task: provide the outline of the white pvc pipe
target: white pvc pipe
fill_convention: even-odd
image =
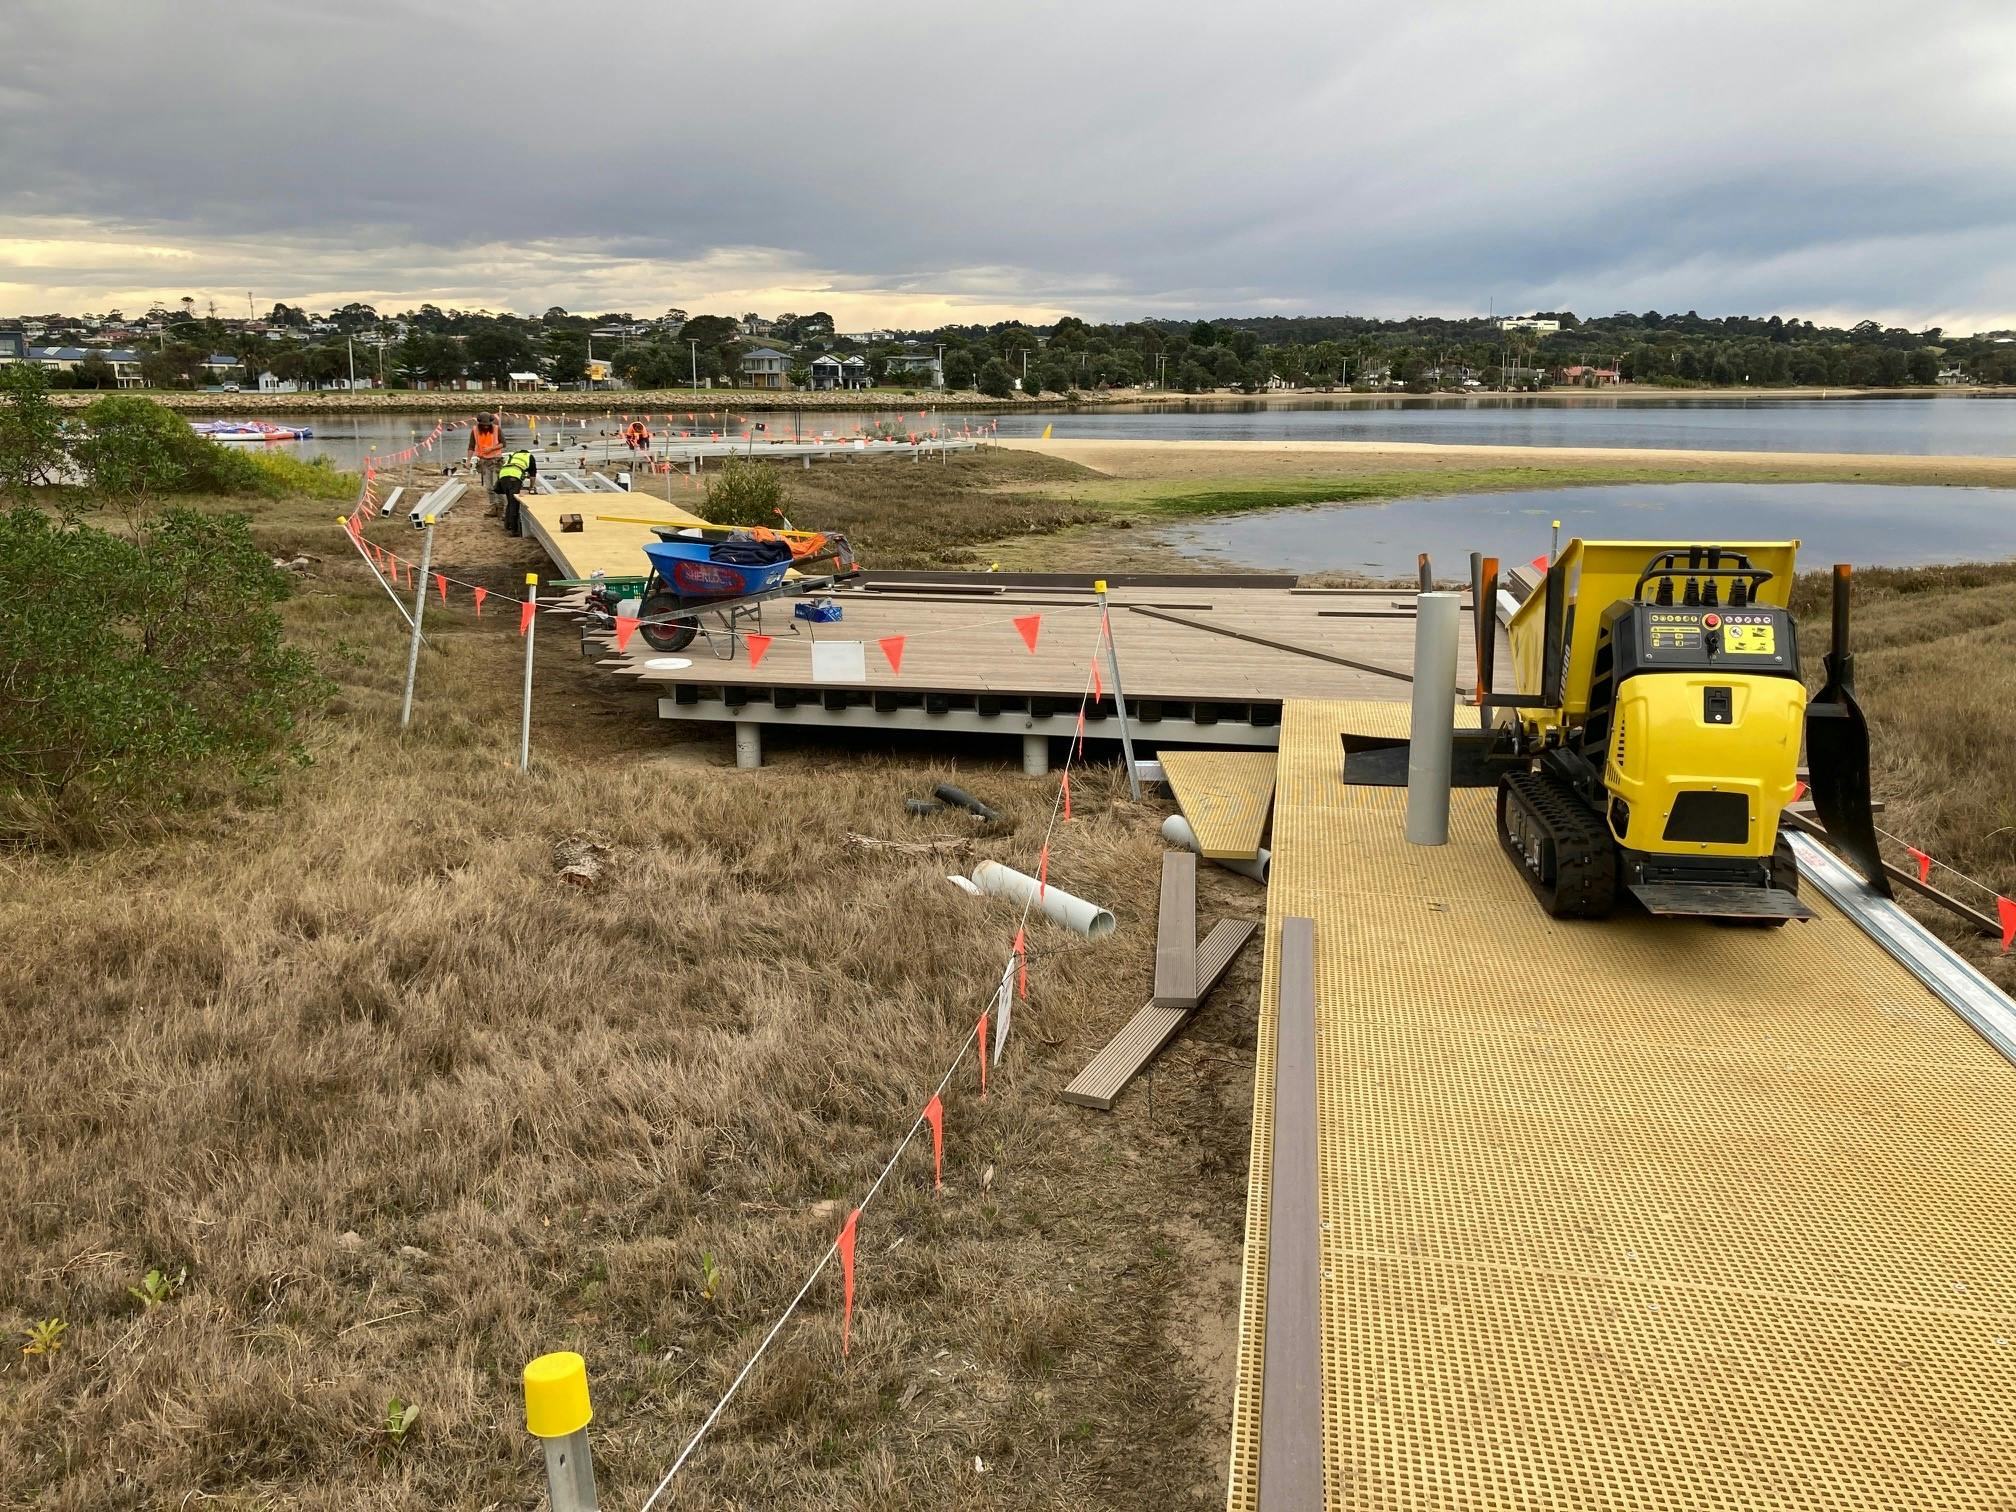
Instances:
[[[973,870],[972,879],[985,894],[1009,898],[1026,904],[1033,899],[1038,910],[1051,920],[1089,939],[1101,939],[1115,932],[1116,922],[1111,912],[1050,884],[1039,887],[1038,879],[992,861],[982,861]]]
[[[1250,877],[1264,885],[1268,882],[1268,876],[1271,864],[1271,851],[1262,847],[1253,860],[1209,858],[1212,863],[1230,871]],[[1172,815],[1163,822],[1160,832],[1167,843],[1188,849],[1202,856],[1201,850],[1193,829],[1182,815]]]
[[[1460,613],[1459,595],[1451,592],[1424,592],[1418,596],[1413,677],[1412,719],[1408,749],[1408,781],[1405,834],[1409,844],[1438,845],[1447,843],[1453,734],[1453,691],[1455,687]]]

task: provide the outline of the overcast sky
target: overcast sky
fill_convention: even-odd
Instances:
[[[1557,0],[1553,3],[991,0],[966,5],[777,0],[748,4],[378,0],[7,0],[0,7],[0,314],[125,308],[192,295],[231,314],[288,303],[598,311],[831,311],[843,327],[1164,315],[1687,310],[1982,328],[2016,324],[2016,4],[1831,0]]]

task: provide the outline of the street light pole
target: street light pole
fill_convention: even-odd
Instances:
[[[689,344],[691,363],[691,382],[692,390],[697,393],[698,388],[697,375],[697,339],[689,339]]]
[[[354,391],[356,386],[355,379],[354,346],[354,335],[346,334],[346,349],[348,354],[349,376],[349,390]]]

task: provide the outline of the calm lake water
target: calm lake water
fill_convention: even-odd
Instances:
[[[1106,439],[1135,438],[1250,440],[1381,440],[1447,445],[1510,445],[1962,455],[2016,455],[2016,398],[1949,395],[1937,398],[1759,399],[1616,398],[1593,395],[1565,400],[1494,396],[1452,401],[1407,397],[1311,400],[1288,407],[1217,401],[1052,414],[1015,412],[1001,416],[1000,435],[1037,436],[1048,422],[1058,438]]]
[[[431,414],[308,415],[277,408],[258,412],[255,418],[283,425],[311,427],[314,436],[302,441],[271,443],[233,443],[251,448],[272,447],[304,459],[326,456],[342,470],[356,471],[367,457],[400,451],[423,439],[439,421],[467,422],[474,409]],[[920,422],[914,409],[903,418],[889,412],[874,414],[804,411],[796,423],[803,436],[849,437],[880,422],[908,430],[941,423],[955,431],[964,424],[979,424],[982,417],[951,412]],[[623,426],[621,406],[606,416],[602,413],[542,415],[536,435],[540,441],[618,433]],[[746,427],[738,420],[723,419],[721,412],[701,411],[689,425],[682,410],[671,436],[688,429],[703,436],[717,429],[739,436]],[[795,434],[792,411],[752,413],[749,421],[767,427],[758,437],[789,438]],[[467,444],[466,430],[444,437],[437,450],[444,463],[460,458]],[[514,443],[533,438],[534,432],[524,422],[513,419],[505,424],[507,439]],[[654,431],[662,439],[667,431],[661,411],[654,420]]]
[[[1498,556],[1507,567],[1548,550],[1551,520],[1561,520],[1563,541],[1572,537],[1701,542],[1798,538],[1804,567],[1847,561],[1863,567],[1992,560],[2016,556],[2016,490],[1914,486],[1690,483],[1591,487],[1406,499],[1378,505],[1328,505],[1265,511],[1164,529],[1158,534],[1181,556],[1263,569],[1356,571],[1381,578],[1412,575],[1417,552],[1428,551],[1441,578],[1465,576],[1469,551]]]
[[[1236,400],[1179,401],[1094,411],[1028,410],[999,415],[1000,435],[1035,436],[1050,424],[1056,437],[1094,439],[1390,440],[1452,445],[1504,444],[1712,450],[1854,452],[1929,455],[2016,455],[2016,398],[1949,396],[1931,398],[1775,399],[1615,398],[1595,395],[1564,401],[1498,396],[1452,401],[1399,397],[1316,397],[1286,406]],[[381,454],[404,448],[432,428],[436,417],[413,415],[300,416],[278,407],[258,418],[314,427],[314,439],[282,445],[301,456],[324,456],[353,471],[375,446]],[[843,436],[886,416],[806,411],[801,422],[807,434],[830,431]],[[540,431],[594,432],[620,422],[594,416],[549,418]],[[755,415],[772,436],[792,434],[793,415],[787,411]],[[947,410],[945,425],[968,424],[969,417]]]

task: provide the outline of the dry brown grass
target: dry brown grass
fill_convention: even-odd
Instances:
[[[355,568],[331,559],[291,611],[297,631],[326,650],[345,691],[310,734],[317,759],[270,807],[219,811],[177,836],[90,855],[0,861],[0,998],[12,1050],[0,1074],[0,1315],[12,1329],[59,1314],[72,1328],[52,1367],[8,1350],[0,1368],[0,1501],[55,1508],[537,1506],[543,1493],[535,1445],[521,1430],[517,1369],[544,1349],[579,1347],[591,1363],[605,1506],[636,1505],[798,1285],[966,1032],[1013,926],[1005,906],[957,893],[931,858],[849,850],[845,834],[960,833],[958,820],[908,821],[900,800],[954,774],[1004,808],[1012,824],[967,855],[1029,863],[1051,788],[1013,772],[998,749],[787,748],[764,774],[734,773],[719,740],[683,741],[547,632],[531,776],[511,770],[518,643],[506,624],[435,614],[414,731],[395,731],[402,652],[391,609]],[[826,1278],[691,1467],[675,1506],[1203,1506],[1223,1475],[1222,1402],[1202,1396],[1200,1323],[1234,1311],[1255,956],[1161,1069],[1153,1119],[1139,1096],[1110,1119],[1064,1106],[1055,1091],[1149,990],[1159,814],[1127,804],[1108,772],[1077,784],[1080,819],[1057,838],[1053,875],[1120,914],[1121,933],[1098,948],[1039,926],[1030,999],[983,1106],[970,1062],[948,1096],[946,1191],[931,1195],[928,1144],[914,1149],[863,1222],[853,1358],[838,1361],[838,1274]],[[587,895],[554,880],[550,844],[579,833],[615,847],[614,882]],[[189,1270],[181,1294],[150,1313],[126,1292],[150,1266]],[[269,526],[275,543],[327,545],[306,506]],[[405,1444],[391,1446],[381,1424],[394,1395],[422,1408]],[[1258,888],[1220,876],[1221,906],[1258,913]],[[726,1275],[715,1302],[700,1297],[703,1250]],[[486,560],[466,572],[505,585],[513,563]]]
[[[790,512],[798,522],[846,532],[869,566],[900,568],[952,565],[984,569],[993,554],[979,548],[1001,539],[1039,540],[1067,527],[1109,519],[1106,509],[1071,498],[1068,489],[1093,477],[1083,468],[1039,454],[992,449],[913,464],[888,458],[859,464],[824,463],[809,470],[785,469]]]
[[[1888,806],[1878,825],[2006,895],[2016,897],[2016,563],[1911,569],[1863,569],[1855,574],[1850,636],[1856,653],[1857,694],[1871,725],[1873,790]],[[1907,897],[1907,906],[1967,952],[2005,990],[2016,991],[2016,959],[1948,913]],[[1829,577],[1807,573],[1794,590],[1809,683],[1817,687],[1829,636]],[[1994,917],[1993,895],[1935,871],[1933,883]],[[1899,848],[1889,847],[1890,860],[1911,864]]]

